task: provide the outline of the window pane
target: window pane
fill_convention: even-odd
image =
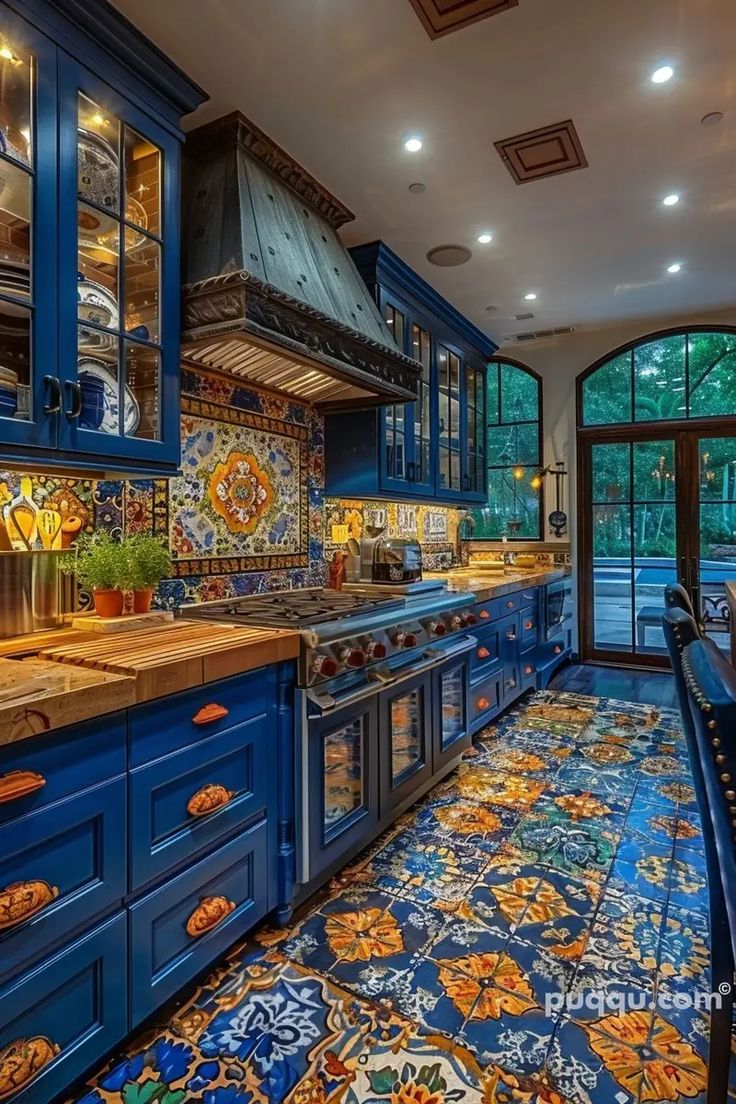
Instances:
[[[664,587],[677,581],[676,562],[675,509],[674,502],[634,506],[633,533],[634,556],[636,648],[638,652],[666,652],[661,624],[661,616],[664,610]]]
[[[528,373],[512,365],[502,363],[500,369],[501,393],[501,421],[505,423],[512,422],[536,420],[538,416],[539,388],[538,381]]]
[[[31,281],[30,267],[31,263],[31,206],[32,184],[31,176],[23,169],[8,162],[0,161],[0,294],[26,299],[30,297]]]
[[[515,539],[539,539],[539,492],[531,488],[530,481],[537,468],[525,468],[522,480],[515,479],[510,469],[491,469],[488,474],[488,507],[477,512],[478,526],[474,534],[475,539],[497,539],[505,535]]]
[[[690,417],[721,415],[731,415],[736,413],[736,334],[712,333],[692,333],[688,338],[689,360]]]
[[[132,406],[135,414],[135,419],[130,415],[127,422],[125,431],[127,435],[150,440],[160,440],[160,376],[161,368],[159,351],[127,341],[125,347],[126,356],[125,365],[126,399],[128,406]]]
[[[496,466],[507,464],[539,464],[539,426],[535,423],[530,425],[504,426],[490,427],[488,431],[488,456],[489,464]]]
[[[736,438],[708,438],[700,440],[700,498],[725,502],[736,501]]]
[[[161,152],[157,147],[130,128],[126,126],[124,130],[126,206],[125,217],[129,221],[153,234],[160,235],[160,196]]]
[[[35,76],[34,70],[35,62],[32,55],[3,33],[0,33],[0,87],[2,91],[2,118],[0,122],[0,153],[28,165],[32,164],[32,89]]]
[[[634,501],[675,501],[674,440],[664,441],[642,442],[633,444],[634,486]]]
[[[631,514],[629,505],[613,506],[594,506],[593,511],[594,601],[594,646],[609,649],[630,650],[632,645],[632,590],[631,549]]]
[[[99,206],[120,213],[119,136],[119,121],[90,99],[80,93],[78,100],[78,189],[80,196]]]
[[[601,503],[614,503],[630,500],[630,444],[605,444],[592,446],[592,469],[593,501]]]
[[[646,343],[634,349],[635,420],[640,421],[650,421],[686,417],[685,378],[685,335],[681,334]]]
[[[500,366],[494,362],[488,365],[487,374],[487,399],[488,411],[487,415],[489,424],[496,424],[500,421],[499,399],[500,401],[499,384]]]
[[[0,300],[0,418],[29,419],[32,415],[31,406],[31,374],[31,312],[20,305]]]
[[[600,367],[583,381],[583,423],[587,425],[608,424],[632,421],[631,401],[631,377],[632,355],[630,351]]]
[[[161,248],[158,243],[146,238],[143,244],[126,255],[125,276],[125,328],[128,333],[137,338],[157,343],[160,339],[159,310]]]

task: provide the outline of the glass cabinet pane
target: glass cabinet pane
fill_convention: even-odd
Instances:
[[[323,742],[323,757],[324,779],[323,804],[324,811],[323,832],[325,836],[332,834],[341,822],[355,813],[363,806],[365,789],[363,744],[364,738],[364,718],[357,718],[325,734]]]
[[[78,191],[80,196],[96,206],[118,213],[120,204],[119,135],[120,121],[111,116],[99,105],[81,93],[78,99]]]
[[[465,668],[461,666],[449,671],[443,672],[441,684],[441,749],[444,751],[463,735],[465,730],[465,696],[464,692],[465,676]]]
[[[431,416],[430,410],[431,394],[431,335],[415,323],[412,327],[412,356],[422,364],[422,375],[419,382],[417,402],[413,404],[414,420],[414,438],[416,477],[417,482],[424,483],[429,482],[431,478],[430,466]]]
[[[32,340],[33,312],[29,305],[31,301],[33,220],[33,169],[36,161],[32,131],[33,119],[32,100],[36,80],[35,59],[22,45],[0,30],[0,417],[28,421],[33,418]]]
[[[392,781],[395,784],[413,770],[421,760],[424,735],[422,728],[423,724],[423,691],[419,687],[409,693],[392,701],[391,706],[391,735]]]
[[[160,235],[161,179],[161,151],[152,143],[131,128],[126,126],[124,140],[125,176],[125,191],[126,195],[125,216],[128,221],[154,235]]]
[[[161,266],[161,246],[152,239],[145,239],[143,243],[126,257],[125,292],[125,328],[128,334],[138,339],[158,343],[160,338],[159,327],[160,274]]]
[[[125,366],[126,400],[135,412],[135,425],[132,418],[130,424],[126,428],[126,434],[149,440],[160,440],[160,415],[159,404],[161,364],[159,351],[137,343],[125,342]]]

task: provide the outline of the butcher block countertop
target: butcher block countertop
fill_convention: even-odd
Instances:
[[[459,568],[439,573],[424,573],[424,578],[441,580],[447,583],[448,589],[460,592],[473,592],[477,601],[485,601],[517,591],[523,588],[541,586],[568,576],[570,572],[568,568],[546,568],[512,569],[504,572],[494,571],[485,571],[481,568]]]
[[[94,718],[101,714],[126,708],[135,702],[135,683],[133,679],[108,672],[72,667],[38,659],[18,660],[0,659],[0,745],[8,744],[55,729]]]

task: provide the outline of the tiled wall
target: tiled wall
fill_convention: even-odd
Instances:
[[[333,525],[347,525],[351,535],[359,539],[366,523],[385,523],[389,534],[421,541],[426,569],[450,565],[458,512],[445,508],[324,498],[323,420],[310,408],[243,387],[238,382],[213,373],[182,372],[182,475],[172,480],[101,481],[32,474],[34,502],[81,517],[83,531],[107,530],[115,534],[151,533],[166,536],[174,556],[174,577],[161,583],[155,604],[173,606],[195,601],[230,597],[278,587],[321,585],[326,581],[325,559],[335,551]],[[0,508],[19,492],[20,473],[0,470]]]

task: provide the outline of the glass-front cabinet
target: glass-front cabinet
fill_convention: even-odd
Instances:
[[[351,249],[352,257],[376,300],[385,323],[399,348],[422,365],[416,401],[353,413],[329,415],[326,421],[326,480],[328,493],[343,496],[378,496],[473,505],[485,504],[487,484],[486,439],[486,365],[497,347],[381,242]]]
[[[432,776],[432,718],[431,675],[425,674],[402,681],[401,688],[391,689],[382,695],[379,707],[381,798],[380,808],[382,817],[412,795],[423,782]]]
[[[179,173],[179,114],[146,87],[146,76],[121,91],[122,67],[105,53],[105,31],[91,46],[80,28],[67,29],[61,15],[37,0],[27,11],[48,33],[16,13],[11,4],[0,5],[0,460],[38,459],[45,463],[165,472],[176,468],[179,457],[178,393]],[[74,42],[105,72],[105,80],[71,56]],[[202,100],[179,74],[191,97],[187,110]],[[142,110],[137,101],[141,92],[156,111]],[[160,58],[160,79],[169,77],[167,63]],[[68,29],[63,50],[53,39]],[[122,49],[126,31],[114,43]],[[140,46],[142,65],[147,51]]]
[[[435,713],[433,761],[433,769],[436,771],[452,761],[464,750],[470,746],[470,738],[467,713],[468,699],[469,664],[468,657],[451,659],[434,673]]]

